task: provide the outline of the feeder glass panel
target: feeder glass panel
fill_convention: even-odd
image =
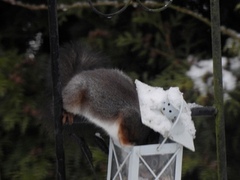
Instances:
[[[123,180],[127,180],[128,174],[128,168],[127,166],[129,163],[130,152],[127,152],[122,149],[118,146],[114,144],[112,144],[114,147],[110,153],[112,153],[112,159],[111,174],[110,179]]]
[[[165,155],[158,155],[144,156],[140,157],[139,168],[139,179],[144,179],[153,180],[157,178],[159,176],[158,180],[174,180],[175,170],[175,164],[176,160],[174,157],[172,161],[171,158],[173,156],[167,154]],[[168,165],[168,163],[171,160],[171,161]],[[161,172],[161,176],[160,174]]]

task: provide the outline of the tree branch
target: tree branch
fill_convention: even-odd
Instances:
[[[31,10],[47,10],[48,8],[49,7],[45,4],[42,4],[38,5],[34,4],[24,3],[20,1],[12,0],[1,0],[4,2],[12,5],[17,6]],[[68,9],[77,8],[90,8],[89,3],[85,2],[77,2],[69,5],[67,4],[62,4],[60,3],[57,8],[57,10],[62,10],[64,11]],[[119,7],[123,5],[124,4],[122,4],[115,2],[103,1],[105,2],[97,2],[92,4],[95,6],[112,6]]]
[[[211,27],[211,21],[207,18],[204,17],[200,14],[192,11],[188,9],[173,5],[170,5],[169,8],[173,9],[179,12],[186,14],[195,18],[207,25]],[[224,27],[226,26],[221,26],[220,29],[221,33],[226,35],[230,37],[239,41],[240,41],[240,34],[239,34],[235,31],[231,29]]]
[[[211,26],[211,22],[208,18],[204,17],[200,14],[188,9],[174,5],[170,5],[169,8],[182,13],[186,14],[195,18],[207,25],[210,26]],[[39,5],[24,3],[20,1],[12,0],[1,0],[4,2],[12,5],[17,6],[31,10],[47,10],[48,8],[46,4],[39,4]],[[66,10],[74,8],[90,8],[89,4],[86,2],[77,2],[70,5],[64,4],[59,4],[57,8],[59,10],[65,11]],[[239,41],[240,41],[240,34],[237,32],[229,28],[224,27],[226,26],[221,26],[220,29],[222,34],[226,35],[230,37]],[[111,6],[120,7],[124,5],[116,2],[105,1],[103,2],[99,2],[93,3],[95,7],[96,6]],[[153,7],[155,6],[159,6],[159,3],[155,2],[151,2],[150,4],[147,2],[143,3],[146,5],[149,5]],[[136,7],[135,4],[137,3],[133,2],[132,3],[134,7]]]
[[[42,4],[38,5],[23,3],[21,1],[11,0],[1,0],[4,2],[12,5],[21,7],[31,10],[47,10],[48,8],[46,4]]]

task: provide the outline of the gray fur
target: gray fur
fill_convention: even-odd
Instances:
[[[78,44],[71,44],[66,46],[62,50],[60,58],[60,71],[61,76],[60,79],[63,86],[62,92],[63,102],[63,108],[70,113],[83,116],[89,119],[89,121],[103,128],[109,135],[118,140],[124,145],[142,144],[146,144],[153,131],[147,127],[143,125],[141,121],[139,105],[137,93],[135,85],[129,77],[121,71],[116,69],[110,69],[102,68],[102,62],[104,58],[98,54],[87,48],[87,49]]]

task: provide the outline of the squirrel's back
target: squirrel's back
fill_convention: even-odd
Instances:
[[[142,124],[137,93],[135,85],[127,75],[116,69],[110,69],[102,68],[106,59],[106,58],[98,53],[94,52],[89,48],[84,47],[80,44],[76,44],[72,43],[67,45],[61,49],[60,60],[60,80],[62,84],[62,89],[63,109],[70,114],[83,116],[89,120],[89,121],[105,130],[112,138],[118,141],[123,145],[146,144],[153,131],[149,128]]]

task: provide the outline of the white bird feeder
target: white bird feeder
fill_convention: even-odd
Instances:
[[[129,148],[123,148],[113,142],[113,140],[110,140],[110,146],[108,166],[108,171],[107,180],[181,180],[182,160],[183,146],[177,143],[165,143],[160,148],[159,144],[136,146]]]
[[[193,123],[191,119],[191,111],[187,104],[184,100],[181,93],[178,88],[171,88],[165,91],[162,88],[149,86],[137,80],[134,83],[136,83],[141,113],[142,123],[151,128],[155,131],[160,133],[165,138],[158,144],[147,145],[128,147],[122,147],[117,143],[110,139],[109,153],[108,170],[107,180],[181,180],[183,146],[193,151],[195,151],[193,141],[196,131]],[[172,139],[171,143],[167,143],[167,139]]]

